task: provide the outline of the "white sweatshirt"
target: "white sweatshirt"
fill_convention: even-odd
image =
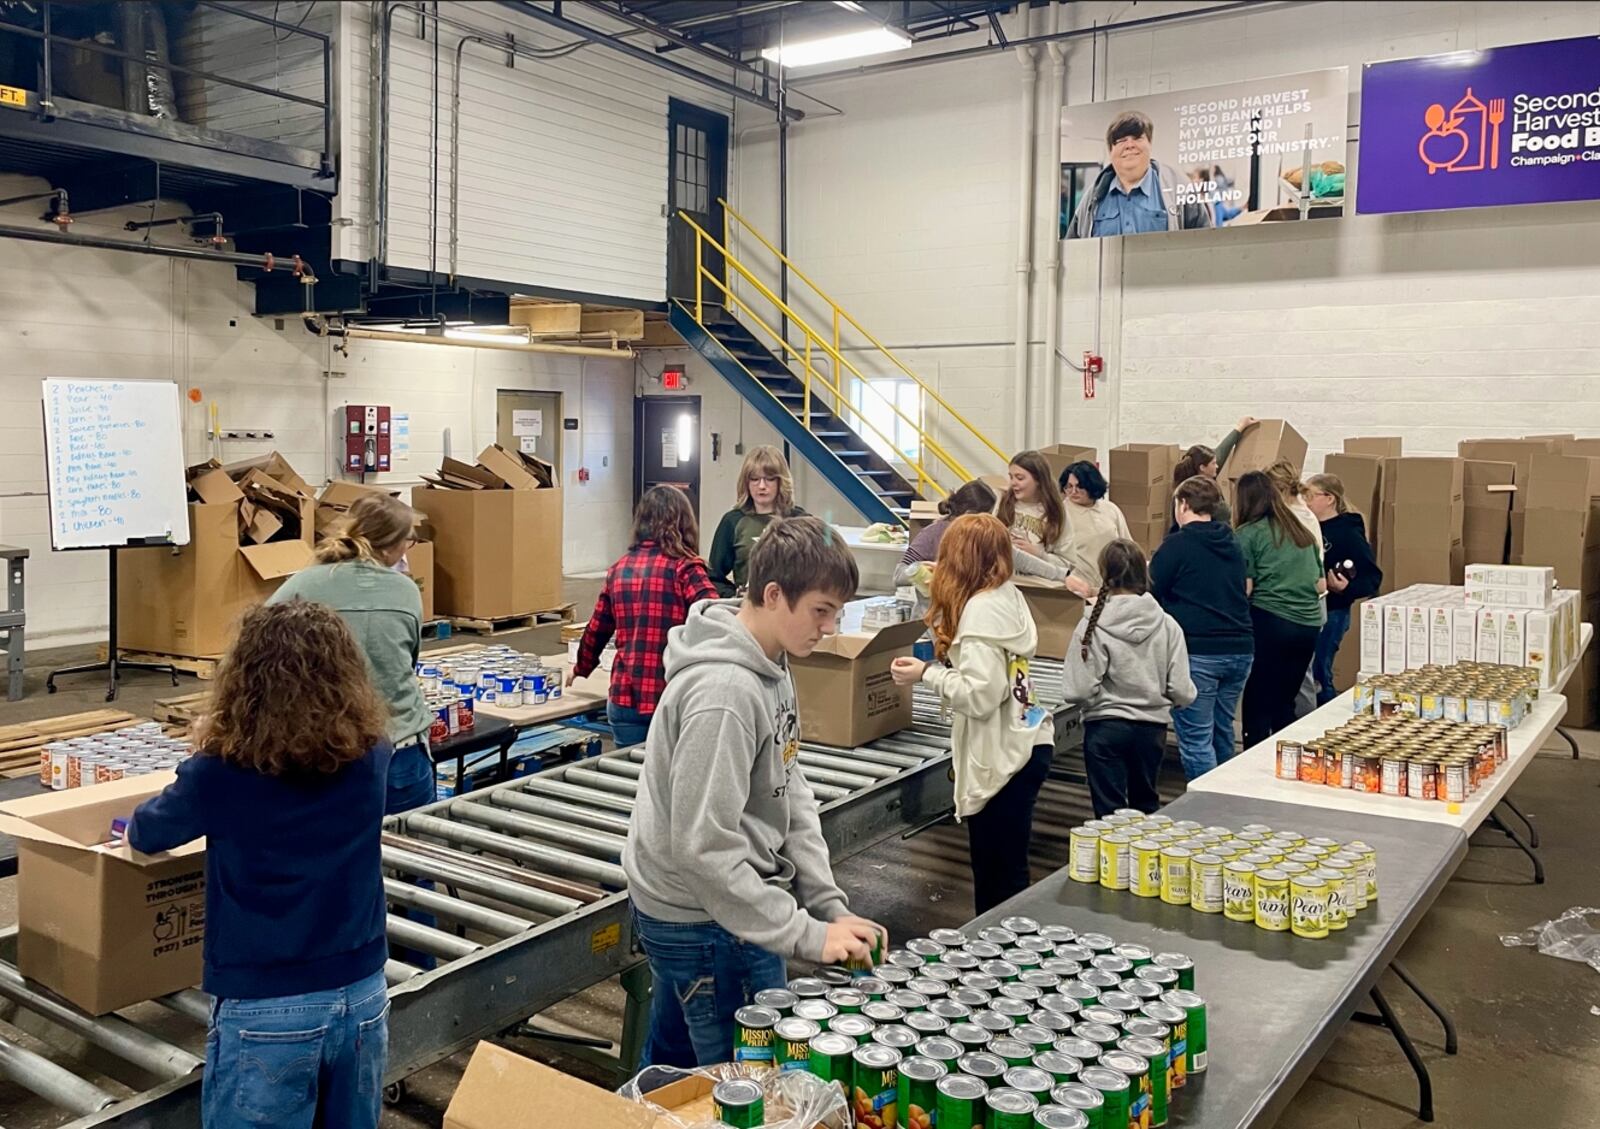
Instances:
[[[973,596],[962,613],[946,664],[928,663],[922,679],[939,693],[943,706],[952,713],[952,755],[956,815],[958,819],[975,814],[1029,761],[1034,746],[1054,744],[1054,731],[1049,712],[1036,704],[1028,669],[1037,645],[1037,632],[1023,595],[1011,582]]]
[[[1069,548],[1063,559],[1074,572],[1093,587],[1098,588],[1103,580],[1098,566],[1100,553],[1112,540],[1130,538],[1130,531],[1121,509],[1108,499],[1103,498],[1086,507],[1066,502],[1066,536]]]

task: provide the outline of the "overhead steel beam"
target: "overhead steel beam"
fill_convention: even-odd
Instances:
[[[763,77],[762,72],[733,55],[721,51],[681,34],[675,30],[650,19],[627,10],[619,3],[606,3],[601,0],[584,0],[588,6],[632,27],[663,39],[670,44],[690,50],[725,66],[729,66],[758,78]]]
[[[779,103],[727,81],[712,76],[649,50],[624,41],[599,29],[570,19],[525,0],[498,0],[500,6],[596,44],[610,48],[646,64],[666,70],[688,80],[762,107],[776,114],[780,112]],[[803,111],[787,108],[781,111],[797,121],[805,116]]]

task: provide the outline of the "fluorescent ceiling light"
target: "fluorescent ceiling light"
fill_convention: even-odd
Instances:
[[[445,331],[444,336],[453,340],[501,343],[531,340],[526,328],[506,326],[507,327],[481,327],[473,330],[449,328]]]
[[[840,61],[905,49],[912,45],[911,37],[900,31],[884,25],[863,30],[842,33],[811,40],[789,43],[765,49],[761,53],[763,58],[786,67],[802,67]]]

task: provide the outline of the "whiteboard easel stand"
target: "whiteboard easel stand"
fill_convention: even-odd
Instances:
[[[63,667],[49,673],[46,682],[47,692],[52,694],[58,691],[54,681],[58,676],[103,671],[108,671],[108,686],[105,700],[110,703],[116,699],[121,670],[144,670],[169,674],[173,687],[178,687],[177,669],[169,664],[120,660],[118,651],[118,555],[123,548],[142,547],[174,547],[170,541],[153,539],[131,540],[127,546],[109,546],[109,621],[107,657],[105,661]]]

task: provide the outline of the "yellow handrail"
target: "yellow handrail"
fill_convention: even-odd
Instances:
[[[923,429],[918,422],[908,416],[804,319],[785,302],[777,296],[734,255],[681,210],[678,217],[696,233],[697,275],[695,302],[696,321],[703,326],[703,286],[700,279],[708,278],[744,309],[750,309],[703,264],[703,249],[707,245],[723,256],[724,262],[754,287],[762,296],[791,321],[832,360],[837,367],[848,370],[887,405],[892,413],[905,422],[917,433],[924,446],[964,482],[971,478],[970,473]],[[848,402],[842,391],[817,374],[835,398],[840,408],[847,408],[860,420],[868,422],[864,414]],[[943,493],[949,492],[919,461],[905,460],[917,471],[919,482],[931,482]],[[761,326],[778,341],[783,350],[799,359],[802,355],[763,321]],[[895,451],[895,444],[874,427],[874,431]]]
[[[812,280],[788,257],[725,200],[720,198],[718,202],[724,209],[724,244],[728,243],[727,218],[731,216],[741,227],[752,235],[815,293],[830,308],[833,321],[833,346],[838,351],[840,341],[839,326],[841,318],[865,337],[872,346],[886,357],[903,373],[912,380],[942,409],[947,412],[981,442],[1005,465],[1010,458],[928,385],[896,355],[832,298],[822,287]]]

